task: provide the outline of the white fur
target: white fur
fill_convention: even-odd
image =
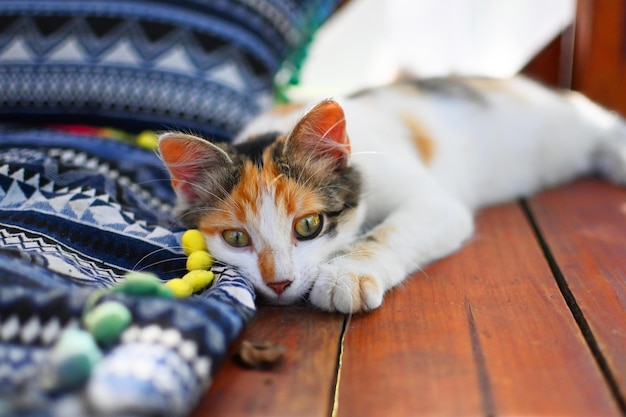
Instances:
[[[604,110],[577,94],[558,94],[524,78],[518,77],[507,81],[467,80],[468,84],[482,89],[484,102],[436,93],[415,94],[405,87],[390,87],[362,97],[340,101],[345,111],[352,152],[351,162],[363,173],[365,186],[362,197],[363,222],[333,242],[323,237],[292,246],[289,239],[279,243],[279,236],[291,236],[291,224],[276,224],[272,212],[272,196],[261,197],[267,223],[259,230],[251,231],[253,239],[272,239],[283,263],[285,279],[293,279],[293,283],[280,298],[264,286],[255,267],[256,259],[228,255],[223,243],[209,243],[218,258],[236,265],[244,265],[244,274],[250,274],[257,288],[269,298],[281,303],[294,301],[310,291],[309,300],[324,310],[347,312],[374,309],[381,304],[384,292],[401,282],[413,271],[458,249],[473,232],[472,214],[477,208],[528,194],[598,169],[615,182],[626,182],[626,131],[620,118]],[[243,140],[252,134],[278,130],[289,131],[301,115],[302,111],[289,114],[268,113],[256,119],[243,131],[238,140]],[[421,124],[430,137],[436,141],[434,158],[425,164],[411,140],[411,131],[400,116],[407,112]],[[384,243],[377,246],[364,262],[363,251],[369,236],[385,236]]]
[[[213,256],[225,263],[237,266],[243,276],[251,281],[259,293],[266,298],[280,304],[291,304],[301,299],[309,290],[313,281],[318,277],[319,259],[328,259],[333,254],[350,243],[359,230],[362,216],[357,215],[350,224],[345,224],[333,239],[324,236],[306,242],[296,242],[293,236],[293,224],[294,218],[290,217],[284,208],[275,203],[276,199],[272,189],[260,192],[254,205],[260,209],[258,215],[248,215],[261,221],[239,226],[250,235],[253,246],[242,248],[233,248],[224,241],[220,235],[206,236],[207,244]],[[271,247],[276,269],[274,282],[291,281],[291,285],[278,297],[264,282],[258,264],[258,253],[266,247]]]

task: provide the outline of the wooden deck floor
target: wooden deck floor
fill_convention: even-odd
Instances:
[[[522,203],[511,203],[483,210],[477,217],[477,234],[461,251],[414,274],[405,285],[390,292],[379,310],[351,317],[316,312],[306,307],[262,307],[241,338],[278,341],[287,347],[286,359],[272,371],[245,370],[228,359],[192,416],[312,416],[363,417],[374,416],[626,416],[626,190],[590,178],[540,194]]]

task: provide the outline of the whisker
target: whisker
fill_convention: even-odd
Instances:
[[[136,182],[134,183],[137,185],[141,186],[150,184],[155,183],[170,183],[171,181],[171,179],[167,178],[157,178],[155,179],[147,180]]]
[[[345,117],[338,120],[325,131],[322,136],[322,139],[324,139],[328,136],[331,131],[339,125],[343,123],[345,123]]]
[[[350,155],[355,156],[394,156],[394,153],[390,152],[374,151],[362,151],[358,152],[354,152]]]
[[[173,247],[173,248],[168,247],[166,248],[162,248],[154,250],[145,255],[137,261],[132,269],[136,269],[143,261],[149,257],[154,255],[160,252],[164,252],[165,251],[169,252],[173,249],[180,248],[178,247]]]
[[[145,265],[140,267],[139,267],[138,263],[134,269],[133,270],[139,271],[143,271],[158,265],[178,260],[184,260],[187,258],[185,257],[173,257],[173,258],[156,261]],[[185,271],[185,269],[181,267],[180,271]],[[172,272],[177,272],[173,270]]]

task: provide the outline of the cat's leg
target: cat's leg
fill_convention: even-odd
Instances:
[[[408,197],[377,226],[357,241],[347,250],[320,267],[320,273],[310,293],[310,301],[316,306],[325,310],[348,313],[371,310],[380,306],[385,292],[400,283],[412,272],[421,268],[431,261],[444,256],[458,249],[465,240],[472,235],[473,227],[473,219],[470,210],[441,190],[433,192],[423,191]]]
[[[595,149],[592,156],[594,168],[602,175],[609,180],[620,185],[626,185],[626,122],[620,118],[613,128],[604,133],[602,139]]]
[[[591,151],[591,168],[609,180],[617,184],[626,185],[626,121],[623,117],[600,106],[578,92],[567,92],[564,96],[576,111],[574,120],[569,125],[580,127],[576,130],[586,138],[591,139],[593,143],[587,150]],[[572,135],[568,135],[567,140],[571,143]]]

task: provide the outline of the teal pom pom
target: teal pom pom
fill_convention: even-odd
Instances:
[[[47,374],[47,378],[44,378],[44,386],[52,390],[62,390],[76,388],[85,382],[88,378],[93,368],[102,359],[102,354],[91,334],[83,330],[75,329],[70,329],[64,331],[50,353],[49,362],[49,369]]]

